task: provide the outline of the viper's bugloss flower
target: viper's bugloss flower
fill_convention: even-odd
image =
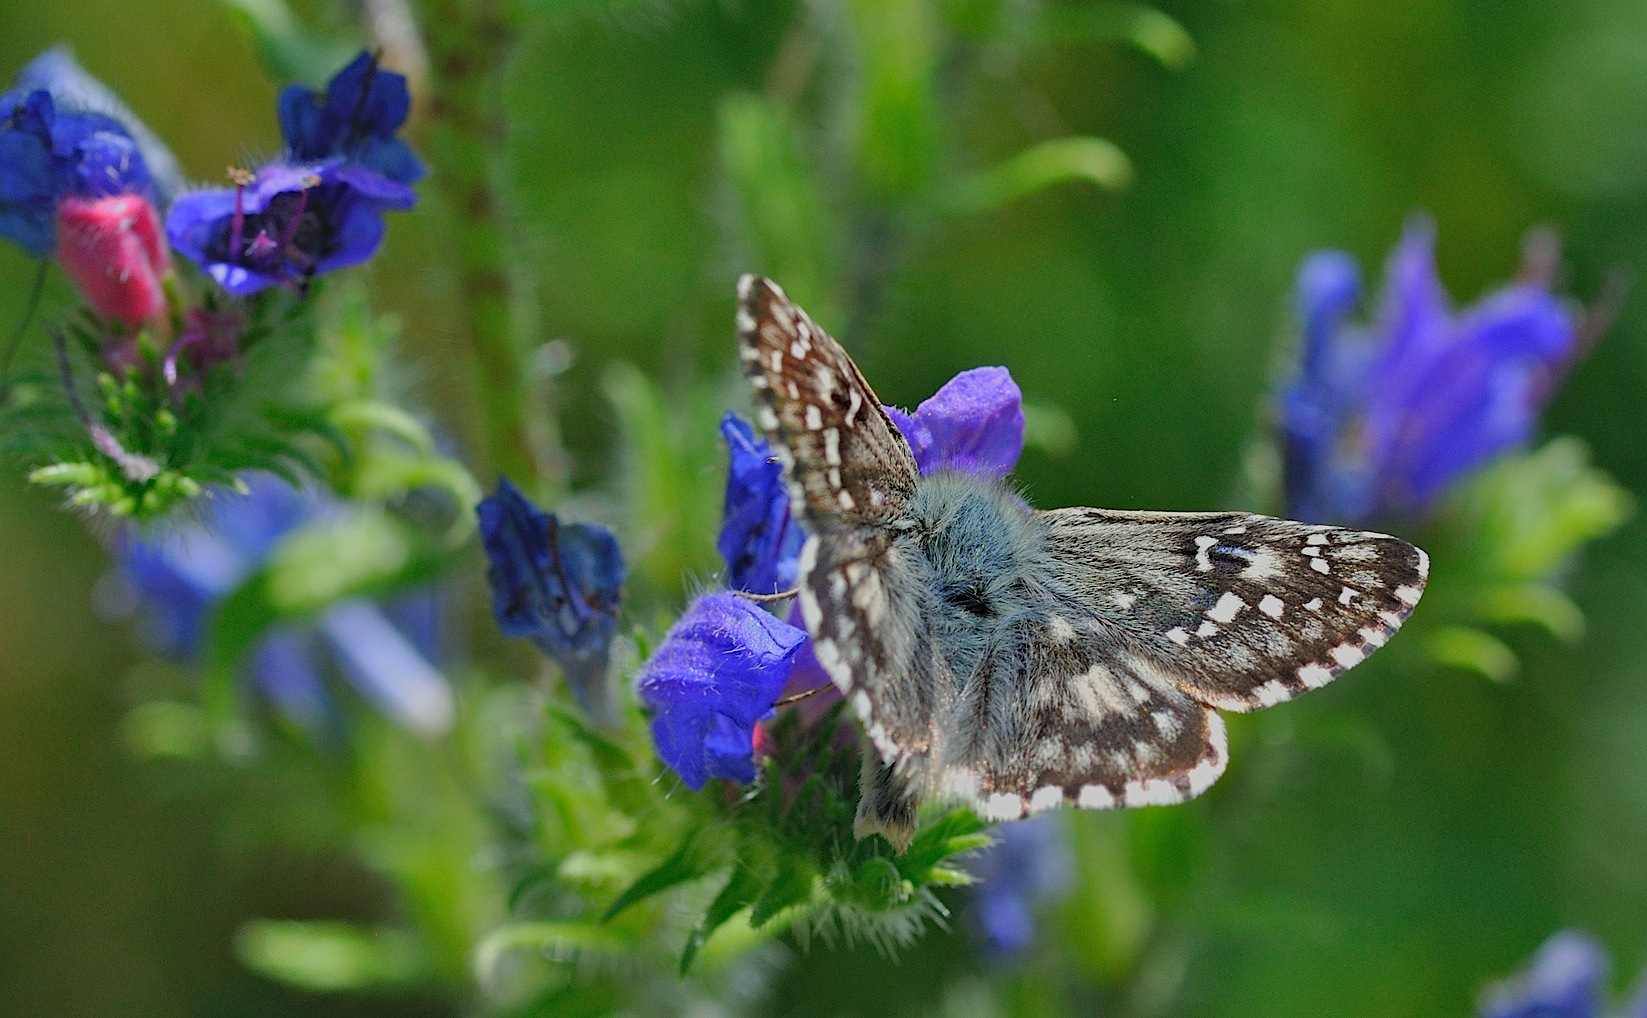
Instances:
[[[163,280],[170,263],[153,206],[142,195],[124,194],[101,198],[63,197],[56,207],[56,226],[59,263],[96,313],[107,320],[135,326],[161,315],[166,305]]]
[[[231,190],[207,190],[184,195],[174,202],[167,215],[166,230],[173,248],[189,257],[231,293],[246,295],[276,284],[300,285],[314,276],[365,262],[377,251],[385,233],[384,212],[411,209],[417,200],[413,189],[363,167],[333,160],[319,163],[266,165]]]
[[[152,196],[152,177],[135,141],[121,123],[105,113],[64,108],[46,88],[19,89],[0,95],[0,233],[37,257],[47,257],[56,245],[55,229],[58,203],[66,196],[97,198],[128,194]]]
[[[721,432],[730,452],[730,466],[725,492],[723,522],[717,546],[727,565],[727,585],[733,589],[765,594],[792,589],[794,585],[803,532],[791,516],[789,498],[783,479],[782,468],[765,438],[757,436],[751,424],[730,412],[722,419]]]
[[[1452,482],[1530,439],[1555,380],[1576,353],[1576,314],[1549,290],[1546,273],[1530,273],[1455,315],[1436,273],[1433,223],[1415,216],[1389,261],[1383,297],[1375,321],[1363,327],[1349,321],[1361,293],[1357,267],[1345,253],[1328,251],[1311,255],[1300,269],[1297,298],[1304,343],[1297,376],[1279,397],[1288,513],[1304,520],[1358,524],[1386,516],[1417,516],[1426,511]]]
[[[248,664],[249,678],[283,715],[304,728],[315,731],[332,711],[322,676],[334,670],[391,719],[416,732],[435,736],[450,728],[455,708],[450,688],[435,663],[439,657],[438,598],[418,593],[382,605],[355,598],[331,605],[312,625],[276,627],[253,649]],[[137,596],[156,648],[186,661],[202,655],[212,610],[264,565],[285,537],[301,527],[344,511],[342,505],[317,491],[297,489],[270,474],[246,475],[246,493],[220,492],[201,517],[149,535],[125,534],[116,549],[124,577]]]
[[[700,790],[711,776],[747,784],[754,780],[753,731],[756,722],[771,712],[806,634],[749,600],[732,593],[707,594],[690,605],[640,671],[636,683],[642,701],[653,712],[652,733],[660,756],[693,790]]]
[[[410,112],[410,96],[405,76],[381,68],[376,55],[364,51],[331,79],[323,93],[295,85],[284,89],[279,100],[279,119],[291,158],[297,162],[315,162],[340,157],[398,183],[411,184],[423,176],[424,168],[408,146],[395,136]]]
[[[921,474],[945,468],[1003,478],[1013,469],[1023,449],[1025,424],[1020,390],[1005,367],[982,367],[961,372],[910,414],[891,406],[885,409],[912,449]]]
[[[505,636],[530,639],[562,668],[573,691],[587,712],[604,720],[610,711],[607,671],[611,645],[617,631],[621,589],[626,569],[616,537],[607,529],[593,524],[563,523],[537,506],[507,479],[500,479],[496,492],[477,505],[481,538],[490,563],[488,574],[496,620]]]
[[[1605,1012],[1605,986],[1608,967],[1607,953],[1592,937],[1579,931],[1565,930],[1553,935],[1539,948],[1526,972],[1488,991],[1480,1009],[1481,1018],[1600,1018]],[[1643,987],[1635,1002],[1617,1014],[1619,1018],[1647,1018],[1647,987]]]
[[[1025,952],[1036,941],[1036,910],[1066,894],[1074,877],[1074,860],[1059,816],[1049,814],[995,828],[995,843],[980,853],[970,868],[977,882],[973,888],[973,918],[987,954],[999,961],[1009,961]]]

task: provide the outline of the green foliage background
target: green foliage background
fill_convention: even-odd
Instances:
[[[962,96],[969,136],[939,142],[996,161],[1058,133],[1107,137],[1131,158],[1135,182],[1122,192],[1062,186],[919,236],[851,341],[883,399],[911,405],[965,366],[1007,363],[1031,401],[1065,409],[1078,438],[1063,456],[1032,449],[1018,474],[1038,504],[1187,509],[1225,507],[1239,500],[1247,441],[1288,344],[1287,292],[1299,257],[1319,245],[1346,246],[1374,271],[1412,208],[1436,215],[1443,277],[1463,299],[1513,272],[1522,231],[1547,221],[1565,236],[1572,293],[1589,296],[1612,265],[1647,278],[1647,15],[1639,4],[1590,0],[1480,4],[1434,0],[1231,0],[1159,5],[1188,28],[1198,54],[1179,71],[1125,46],[1047,48]],[[1481,984],[1516,967],[1556,927],[1584,925],[1615,948],[1624,982],[1647,959],[1647,525],[1641,518],[1587,552],[1569,587],[1590,620],[1587,638],[1568,647],[1539,632],[1509,634],[1525,668],[1510,685],[1434,670],[1385,671],[1236,726],[1232,773],[1202,801],[1141,820],[1143,889],[1196,939],[1186,969],[1153,974],[1179,1013],[1214,1015],[1466,1015]],[[390,907],[382,887],[335,855],[261,847],[217,821],[246,790],[230,774],[204,784],[122,753],[117,722],[146,679],[127,631],[92,612],[106,555],[88,530],[9,470],[0,477],[0,992],[15,1014],[448,1014],[438,998],[310,998],[253,977],[231,959],[232,932],[249,916],[377,919]],[[732,279],[749,266],[728,238],[734,200],[720,169],[718,124],[727,95],[759,89],[795,4],[648,0],[592,17],[542,4],[510,74],[512,155],[543,336],[566,341],[575,356],[558,387],[578,485],[616,468],[615,360],[633,361],[671,392],[730,364]],[[7,72],[63,39],[206,179],[275,151],[274,90],[225,7],[207,0],[68,1],[0,7],[0,68]],[[966,1005],[955,981],[988,977],[956,938],[934,935],[895,967],[866,954],[814,953],[763,990],[788,1014],[895,1016]],[[1638,287],[1617,327],[1556,398],[1546,430],[1580,435],[1623,486],[1647,496],[1647,302]],[[467,433],[449,270],[428,215],[399,219],[373,272],[374,301],[399,315],[415,358],[407,383]],[[0,323],[16,320],[32,269],[10,248],[0,252]],[[1213,818],[1234,834],[1213,861],[1172,854]],[[1173,900],[1179,871],[1210,871],[1193,900]]]

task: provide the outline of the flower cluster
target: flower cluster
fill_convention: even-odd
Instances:
[[[640,698],[653,713],[653,733],[661,758],[694,789],[713,776],[748,784],[754,777],[753,753],[756,727],[786,689],[800,694],[829,684],[794,613],[786,623],[736,594],[707,594],[693,603],[637,677]],[[1022,395],[1005,368],[987,367],[961,372],[911,414],[889,407],[885,409],[911,447],[921,473],[950,470],[1000,477],[1011,471],[1024,447]],[[791,514],[782,471],[765,439],[756,437],[749,424],[730,414],[721,425],[731,456],[719,549],[726,560],[728,584],[735,590],[773,594],[793,587],[805,533]]]
[[[1375,322],[1365,327],[1349,321],[1362,289],[1354,260],[1340,251],[1314,253],[1299,270],[1297,301],[1304,334],[1298,375],[1280,397],[1287,512],[1304,520],[1360,524],[1379,517],[1422,515],[1452,481],[1529,440],[1556,378],[1578,352],[1576,314],[1549,290],[1549,257],[1544,251],[1523,277],[1455,315],[1437,276],[1434,255],[1435,231],[1428,218],[1412,219],[1388,263],[1384,293]]]
[[[314,276],[362,263],[375,253],[384,235],[383,212],[413,208],[417,196],[409,185],[423,175],[422,164],[395,135],[409,114],[410,102],[405,77],[381,69],[375,56],[363,52],[332,79],[323,95],[293,85],[280,98],[280,120],[287,147],[286,157],[249,173],[237,174],[234,189],[198,191],[178,199],[167,217],[167,234],[173,246],[191,259],[230,293],[245,295],[279,284],[301,285]]]
[[[283,717],[306,731],[321,733],[336,715],[323,676],[333,670],[393,720],[416,732],[435,736],[449,729],[454,715],[454,699],[440,668],[440,601],[433,593],[407,595],[382,605],[352,597],[329,606],[312,624],[276,626],[260,640],[249,656],[248,677]],[[204,650],[214,611],[270,562],[286,539],[303,529],[338,518],[347,511],[343,504],[317,490],[295,488],[272,475],[252,474],[243,479],[244,492],[215,491],[203,516],[144,536],[128,531],[118,542],[117,552],[125,581],[138,596],[155,648],[183,660],[196,661]]]

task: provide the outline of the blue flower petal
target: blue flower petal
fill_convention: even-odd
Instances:
[[[1481,1018],[1599,1018],[1602,1009],[1601,992],[1607,969],[1607,955],[1599,944],[1587,934],[1570,930],[1554,934],[1536,953],[1529,969],[1521,976],[1489,993],[1481,1010]]]
[[[888,414],[910,445],[922,474],[944,468],[1002,478],[1011,472],[1021,454],[1024,441],[1024,421],[1021,392],[1004,367],[983,367],[961,372],[917,408],[913,415],[888,407]]]
[[[394,137],[410,112],[410,94],[405,76],[381,68],[373,55],[364,51],[331,79],[324,94],[298,86],[287,87],[279,98],[278,116],[292,159],[299,161],[317,161],[339,157],[398,183],[407,185],[421,178],[425,169],[406,144]]]
[[[270,164],[260,169],[249,186],[235,190],[206,190],[185,195],[174,202],[167,216],[166,228],[171,247],[193,260],[231,293],[247,295],[272,285],[300,283],[310,277],[365,262],[376,252],[384,235],[383,212],[410,209],[417,199],[413,189],[363,168],[334,161],[312,164]]]
[[[654,715],[651,727],[660,757],[695,791],[713,776],[744,782],[753,781],[753,725],[771,711],[784,686],[805,633],[738,595],[724,592],[702,596],[688,608],[638,674],[637,687],[642,700]]]
[[[716,545],[727,565],[727,584],[734,589],[763,594],[792,589],[795,585],[800,549],[805,537],[801,526],[791,518],[789,498],[783,479],[782,467],[772,454],[769,443],[756,435],[750,424],[732,413],[725,416],[720,429],[730,451],[730,467],[725,491],[723,523]]]
[[[496,492],[476,506],[482,539],[490,564],[488,572],[495,618],[504,635],[530,639],[560,665],[580,702],[590,714],[603,719],[608,715],[607,670],[610,647],[617,630],[619,605],[625,567],[615,535],[604,528],[589,524],[562,524],[555,516],[540,509],[507,479],[500,479]]]

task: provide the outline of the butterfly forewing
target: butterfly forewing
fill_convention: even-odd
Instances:
[[[737,321],[743,370],[753,392],[757,421],[788,465],[787,476],[796,513],[813,533],[834,528],[887,526],[901,517],[915,487],[917,473],[913,455],[850,357],[771,281],[748,275],[740,279]]]
[[[1423,551],[1394,537],[1244,514],[1129,513],[1080,508],[1042,512],[1058,595],[1080,606],[1088,626],[1103,632],[1173,675],[1186,694],[1209,706],[1245,712],[1278,703],[1325,684],[1384,644],[1410,613],[1422,593],[1429,563]]]

